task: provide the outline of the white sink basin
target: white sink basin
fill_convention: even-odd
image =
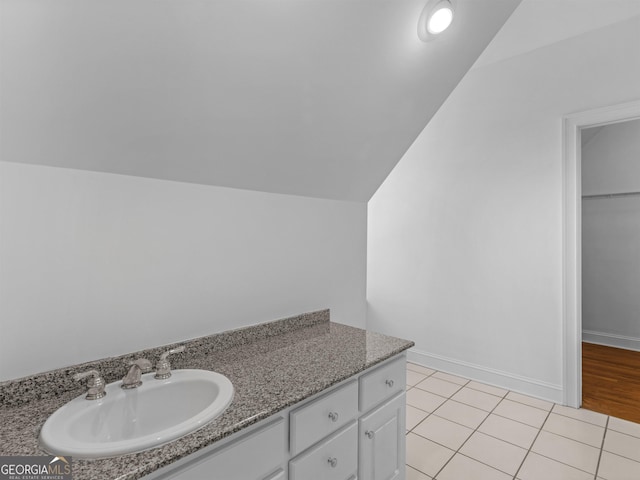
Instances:
[[[165,380],[155,380],[152,373],[142,375],[143,384],[138,388],[126,390],[120,387],[121,381],[108,384],[105,389],[108,395],[98,400],[86,400],[84,394],[65,404],[48,418],[40,433],[41,444],[49,452],[58,455],[69,455],[79,458],[98,458],[136,452],[155,447],[176,439],[201,427],[223,413],[232,401],[234,390],[233,386],[227,377],[210,370],[172,370],[172,376]]]

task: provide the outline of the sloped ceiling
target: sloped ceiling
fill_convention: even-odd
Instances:
[[[517,9],[490,43],[475,63],[474,69],[531,51],[587,32],[623,21],[640,14],[640,0],[523,0]]]
[[[427,0],[1,0],[0,160],[82,169],[296,195],[358,201],[368,200],[519,3],[519,0],[457,0],[455,23],[436,41],[424,43],[416,35],[417,20]]]

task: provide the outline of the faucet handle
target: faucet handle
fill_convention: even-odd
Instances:
[[[156,365],[156,373],[154,378],[159,379],[168,379],[171,375],[171,367],[169,362],[167,358],[170,355],[180,353],[185,351],[184,345],[169,350],[163,353],[158,361]]]
[[[96,400],[102,398],[106,395],[105,386],[105,382],[97,370],[89,370],[89,371],[73,375],[73,379],[77,381],[81,380],[87,377],[90,377],[87,383],[88,390],[87,394],[85,398],[88,400]]]

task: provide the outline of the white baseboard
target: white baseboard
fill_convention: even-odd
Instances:
[[[587,330],[583,330],[582,335],[582,339],[584,342],[619,348],[629,350],[640,351],[640,338],[606,333]]]
[[[407,357],[408,361],[422,365],[426,367],[457,375],[484,383],[545,400],[556,403],[563,403],[563,391],[561,386],[506,372],[463,361],[421,351],[414,348],[408,350]]]

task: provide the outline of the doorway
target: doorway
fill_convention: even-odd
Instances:
[[[640,423],[640,270],[640,119],[636,119],[581,129],[581,215],[582,319],[582,406],[587,409]]]
[[[581,176],[582,162],[581,155],[582,147],[581,143],[582,131],[589,128],[613,124],[633,120],[640,119],[640,100],[623,104],[566,116],[563,123],[564,135],[563,168],[564,166],[563,244],[563,404],[577,408],[582,405],[582,285],[582,187]]]

